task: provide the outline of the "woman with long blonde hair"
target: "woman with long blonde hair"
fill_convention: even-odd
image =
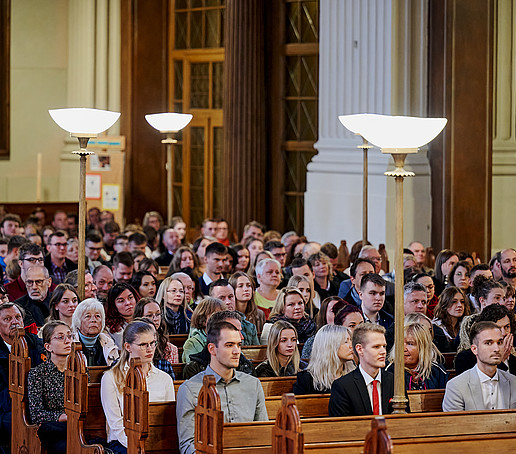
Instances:
[[[314,340],[310,362],[306,370],[302,371],[297,374],[297,379],[293,389],[295,394],[300,394],[329,393],[333,382],[337,379],[355,369],[356,366],[353,360],[353,353],[350,330],[346,327],[334,325],[324,325],[317,333]]]
[[[267,347],[267,359],[258,365],[256,369],[256,373],[258,377],[275,377],[296,375],[298,371],[306,368],[306,363],[300,361],[300,356],[297,344],[297,333],[294,327],[288,321],[280,320],[273,324],[269,333]]]
[[[101,402],[106,418],[107,437],[108,447],[116,452],[124,452],[124,448],[127,448],[127,438],[123,423],[123,389],[125,385],[129,363],[132,358],[139,358],[142,363],[142,371],[146,379],[149,402],[175,401],[175,394],[172,377],[158,369],[152,364],[156,348],[156,334],[154,326],[146,321],[135,320],[126,326],[123,333],[123,344],[120,359],[110,370],[104,373],[101,382]]]

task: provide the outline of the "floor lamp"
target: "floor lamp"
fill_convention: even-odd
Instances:
[[[156,114],[149,114],[145,116],[148,124],[167,136],[160,142],[166,145],[167,159],[167,222],[170,227],[172,222],[173,212],[173,164],[172,145],[178,141],[172,136],[188,125],[193,117],[191,114],[169,113],[160,113]]]
[[[394,413],[405,413],[407,401],[405,397],[404,368],[404,349],[399,347],[404,345],[404,298],[403,289],[404,285],[403,274],[403,182],[405,177],[414,176],[415,174],[404,169],[404,165],[407,154],[417,153],[419,148],[433,140],[443,129],[448,121],[444,118],[425,118],[379,115],[371,114],[341,115],[339,119],[345,127],[351,131],[359,134],[370,143],[380,148],[382,152],[393,155],[395,166],[393,171],[384,172],[386,176],[394,177],[396,184],[396,238],[395,261],[395,359],[394,370],[395,378],[393,403]]]
[[[80,300],[84,300],[85,274],[86,263],[85,258],[86,209],[86,162],[87,156],[94,153],[86,149],[89,139],[97,137],[98,134],[110,128],[120,117],[120,113],[103,110],[86,108],[67,108],[65,109],[48,110],[50,115],[57,125],[78,139],[80,150],[71,152],[80,156],[80,176],[79,199],[79,222],[78,233],[79,237],[78,272],[78,292]]]

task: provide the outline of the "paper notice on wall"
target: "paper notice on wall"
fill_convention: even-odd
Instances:
[[[120,209],[120,185],[114,184],[103,184],[102,187],[102,209],[105,210],[116,211]]]
[[[86,174],[86,199],[90,199],[101,200],[101,175],[97,174]]]

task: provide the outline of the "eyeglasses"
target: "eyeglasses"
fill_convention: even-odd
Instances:
[[[151,341],[153,342],[147,343],[134,344],[140,348],[140,350],[145,351],[149,349],[149,346],[151,350],[152,349],[156,348],[157,342],[155,341]]]
[[[73,339],[73,335],[70,333],[69,333],[65,335],[64,334],[57,336],[51,338],[51,339],[55,339],[59,341],[59,342],[70,341]]]
[[[30,258],[24,258],[23,261],[27,261],[32,264],[34,264],[38,263],[43,264],[44,262],[44,258],[36,258],[32,257]]]
[[[59,248],[60,247],[62,248],[67,247],[67,243],[53,243],[55,244],[51,244],[51,246],[54,246]]]
[[[39,287],[43,285],[46,281],[46,279],[39,279],[35,280],[26,280],[25,282],[26,286],[31,287],[35,285]]]

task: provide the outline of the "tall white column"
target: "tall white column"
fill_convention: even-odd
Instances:
[[[315,147],[319,152],[308,166],[305,200],[305,233],[309,239],[339,243],[344,238],[350,246],[362,237],[362,151],[356,148],[362,140],[349,132],[339,123],[338,116],[343,114],[364,113],[426,115],[426,0],[320,0],[319,81],[319,137]],[[368,238],[373,244],[386,243],[388,247],[394,245],[394,185],[383,174],[392,164],[390,157],[373,148],[369,152],[369,227]],[[412,167],[418,176],[405,185],[405,237],[408,241],[416,237],[424,242],[429,241],[430,206],[429,165],[423,152],[407,160],[407,169]]]

